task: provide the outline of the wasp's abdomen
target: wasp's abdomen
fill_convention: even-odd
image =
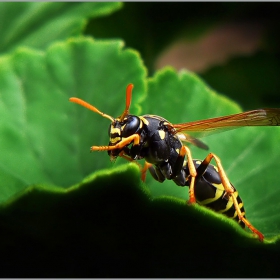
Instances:
[[[240,220],[238,216],[232,200],[232,197],[227,194],[223,186],[218,172],[216,166],[210,164],[206,169],[203,175],[197,177],[195,181],[194,192],[197,203],[203,206],[205,206],[215,211],[216,212],[221,213],[239,222],[244,229],[245,224]],[[234,190],[233,195],[236,197],[240,210],[245,218],[245,210],[241,199],[236,189],[232,186]],[[198,168],[201,161],[193,160],[196,168]],[[189,182],[186,183],[189,185]]]

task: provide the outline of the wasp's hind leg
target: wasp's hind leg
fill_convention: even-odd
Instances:
[[[260,241],[263,241],[264,237],[265,236],[254,227],[252,225],[244,216],[244,213],[241,212],[241,208],[237,200],[238,194],[237,192],[230,182],[223,168],[220,160],[219,157],[212,153],[209,153],[208,155],[200,165],[197,169],[197,172],[201,174],[202,170],[204,172],[210,163],[212,159],[214,159],[216,163],[217,169],[218,172],[223,186],[226,193],[232,200],[234,207],[240,221],[242,221],[253,233],[257,235]]]

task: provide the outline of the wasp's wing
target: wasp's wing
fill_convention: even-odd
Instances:
[[[181,132],[177,134],[180,140],[186,142],[190,143],[202,149],[207,150],[209,149],[209,147],[201,141],[198,139],[186,133],[183,133]]]
[[[261,109],[249,111],[232,115],[214,118],[199,121],[177,124],[172,125],[176,129],[176,133],[181,133],[185,132],[192,135],[196,137],[201,137],[220,132],[240,127],[249,126],[280,126],[280,109],[276,108],[271,108],[267,109]]]

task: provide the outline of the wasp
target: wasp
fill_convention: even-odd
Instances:
[[[219,117],[198,121],[177,124],[173,124],[162,117],[154,115],[148,115],[138,116],[129,114],[129,109],[131,104],[133,84],[128,84],[126,91],[126,98],[125,109],[119,117],[115,118],[100,111],[92,105],[78,98],[73,97],[69,99],[71,101],[87,108],[110,120],[109,133],[110,138],[108,146],[91,146],[90,151],[107,151],[112,162],[119,156],[129,161],[136,162],[144,158],[145,162],[143,167],[139,164],[141,171],[141,177],[144,182],[148,169],[154,179],[160,182],[166,180],[173,180],[178,186],[189,186],[189,204],[197,203],[236,220],[243,228],[248,227],[257,237],[262,242],[265,236],[258,230],[246,219],[243,203],[237,191],[228,178],[218,156],[213,153],[209,153],[204,160],[193,159],[190,149],[182,143],[187,142],[204,149],[209,149],[206,145],[198,139],[192,136],[191,133],[201,132],[205,134],[213,133],[222,130],[246,126],[280,126],[280,109],[274,108],[254,110],[227,116]],[[212,165],[211,160],[214,160],[216,164]]]

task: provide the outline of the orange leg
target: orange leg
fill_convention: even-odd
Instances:
[[[142,166],[140,163],[135,160],[134,160],[128,156],[123,153],[125,152],[122,152],[118,155],[121,157],[131,162],[133,162],[137,164],[141,172],[141,179],[144,183],[146,179],[146,174],[148,169],[152,166],[152,164],[145,161],[145,163],[143,167]]]
[[[144,183],[146,179],[147,170],[154,165],[151,165],[153,164],[147,162],[146,160],[144,166],[141,170],[141,179]]]
[[[242,214],[236,198],[235,191],[228,179],[220,161],[219,157],[212,153],[209,153],[205,160],[200,164],[205,165],[209,165],[211,160],[214,158],[216,162],[219,174],[224,188],[227,194],[231,197],[237,214],[239,218],[253,233],[257,235],[260,241],[263,241],[264,237],[265,236],[254,227],[252,225]]]
[[[121,149],[127,145],[128,145],[133,142],[133,145],[139,145],[140,141],[140,137],[138,134],[134,134],[130,136],[122,139],[122,140],[115,145],[109,146],[93,146],[89,149],[92,151],[106,151],[117,149]],[[126,155],[125,155],[123,151],[121,151],[119,155],[121,157],[131,162],[135,162],[139,167],[141,171],[141,180],[144,182],[146,178],[146,173],[148,169],[153,165],[145,161],[145,164],[143,168],[136,160],[135,160]]]
[[[122,140],[115,145],[109,146],[93,146],[89,149],[92,151],[106,151],[117,149],[121,149],[127,145],[129,145],[132,141],[133,143],[133,145],[139,145],[140,141],[140,136],[138,134],[134,134],[130,136],[122,139]]]
[[[191,178],[189,190],[189,199],[188,204],[194,204],[196,201],[194,193],[194,190],[195,178],[197,175],[196,169],[193,163],[193,159],[192,158],[191,153],[188,147],[184,146],[183,145],[181,149],[179,155],[182,157],[186,156],[187,158],[188,170],[189,168],[190,175],[189,175]]]

